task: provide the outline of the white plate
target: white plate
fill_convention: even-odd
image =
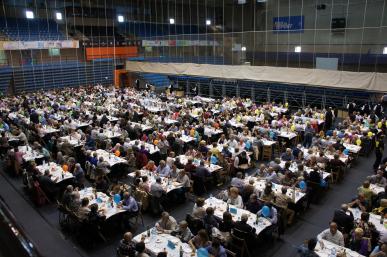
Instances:
[[[190,248],[185,248],[182,250],[186,253],[192,253],[192,249]]]

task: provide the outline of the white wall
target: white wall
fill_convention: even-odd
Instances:
[[[267,0],[267,7],[266,30],[269,32],[259,34],[260,46],[256,44],[256,47],[261,47],[266,44],[266,51],[293,51],[295,45],[302,45],[303,52],[333,52],[341,53],[345,52],[358,53],[381,53],[383,46],[387,46],[387,28],[380,28],[380,25],[387,26],[387,3],[383,10],[384,0],[320,0],[316,1],[308,0]],[[273,17],[284,16],[298,16],[303,14],[305,18],[305,29],[304,33],[274,33],[271,31],[273,27]],[[346,16],[347,28],[346,33],[332,33],[330,29],[331,27],[331,18],[341,18]],[[316,4],[326,4],[326,10],[316,10]]]

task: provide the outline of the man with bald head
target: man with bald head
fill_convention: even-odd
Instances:
[[[343,246],[344,248],[344,239],[343,235],[339,230],[338,232],[338,227],[336,223],[335,222],[331,222],[329,228],[323,231],[317,236],[318,240],[319,241],[323,240],[323,239],[340,246]]]
[[[353,213],[349,210],[348,209],[348,205],[346,204],[342,204],[340,209],[336,210],[335,209],[334,215],[332,220],[338,225],[340,231],[344,234],[349,234],[352,229],[354,225],[354,218]]]
[[[135,248],[135,244],[132,240],[133,236],[131,232],[126,232],[120,242],[118,247],[117,252],[122,256],[134,257],[136,253]]]

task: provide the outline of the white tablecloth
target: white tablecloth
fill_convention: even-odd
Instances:
[[[139,142],[138,146],[140,149],[141,145],[145,145],[145,148],[151,155],[156,153],[159,152],[159,148],[156,146],[155,145],[144,142],[138,140],[134,140],[130,141],[130,143],[131,146],[135,145],[135,142],[138,141],[139,141]]]
[[[64,180],[70,179],[74,177],[72,173],[68,172],[63,172],[63,171],[62,167],[57,164],[53,162],[49,162],[51,163],[46,163],[42,165],[37,166],[37,168],[41,174],[44,174],[45,170],[49,170],[50,172],[51,178],[54,182],[58,183]]]
[[[94,190],[90,187],[79,191],[81,199],[85,197],[89,198],[90,202],[89,201],[89,205],[96,203],[98,204],[98,210],[102,210],[102,213],[105,215],[106,219],[107,219],[115,215],[126,211],[125,209],[119,208],[111,198],[105,194],[101,192],[97,192],[97,197],[100,201],[100,202],[96,200],[93,191]],[[113,203],[113,207],[112,208],[111,203]]]
[[[60,138],[63,142],[63,140],[67,140],[71,146],[76,147],[84,145],[84,141],[79,140],[73,137],[68,136],[65,136]]]
[[[384,220],[382,225],[381,223],[380,225],[380,219],[381,217],[382,216],[371,213],[369,213],[369,220],[376,228],[379,232],[386,232],[387,230],[384,224],[386,224],[387,226],[387,220]],[[356,220],[361,218],[361,214],[362,212],[357,208],[349,208],[350,212],[351,210],[353,214],[355,219]]]
[[[205,166],[209,171],[211,173],[218,171],[222,169],[222,167],[218,165],[210,164],[205,163]],[[188,161],[188,157],[185,155],[180,155],[178,157],[181,163],[185,165]],[[200,160],[198,159],[194,159],[193,162],[194,165],[198,166],[200,164]]]
[[[156,256],[159,252],[168,251],[168,257],[179,257],[180,245],[184,252],[183,257],[191,257],[192,250],[190,246],[186,243],[182,243],[178,238],[168,234],[159,234],[149,237],[146,237],[144,241],[146,249],[151,253],[151,256]],[[143,235],[147,236],[147,231],[146,231],[134,237],[133,240],[135,242],[140,242]],[[176,246],[172,250],[168,245],[168,241],[172,242]]]
[[[34,150],[29,146],[19,146],[18,149],[20,152],[24,153],[23,156],[24,161],[28,162],[37,159],[43,158],[44,156],[38,152]]]
[[[161,184],[166,193],[168,193],[174,190],[178,189],[182,187],[182,184],[178,182],[174,179],[167,178],[163,177],[165,178],[160,178],[162,179],[162,183]],[[156,177],[157,177],[156,173],[147,171],[145,170],[140,170],[141,174],[141,176],[146,176],[148,177],[148,181],[152,184],[156,181]],[[134,178],[135,174],[135,172],[131,172],[133,173],[129,173],[128,176]]]
[[[230,210],[232,208],[237,213],[231,213],[232,215],[233,221],[240,221],[243,214],[247,214],[249,218],[248,219],[247,223],[251,226],[256,229],[256,234],[259,235],[263,230],[271,225],[270,221],[262,217],[259,217],[258,222],[257,224],[257,215],[246,210],[238,208],[232,205],[229,205]],[[211,207],[215,209],[214,214],[216,216],[221,219],[223,219],[223,214],[227,209],[227,203],[221,200],[212,197],[208,199],[205,202],[204,208],[207,209],[205,208]]]
[[[126,164],[127,162],[125,159],[118,157],[113,154],[101,149],[99,149],[94,152],[97,152],[98,158],[102,156],[105,162],[106,161],[109,163],[110,167],[114,166],[114,165],[122,163],[122,164]],[[93,153],[92,154],[93,156]]]
[[[335,248],[337,253],[344,251],[345,248],[346,256],[347,257],[359,257],[363,256],[358,253],[351,250],[347,248],[342,247],[325,240],[322,240],[322,241],[324,245],[324,249],[321,249],[321,247],[320,243],[317,243],[315,250],[315,251],[319,256],[324,257],[329,257],[333,248]]]
[[[259,180],[258,178],[248,176],[250,177],[246,177],[245,180],[246,184],[248,184],[251,178],[255,180],[255,181],[254,185],[257,191],[263,192],[267,182],[264,180]],[[295,203],[299,202],[305,195],[306,194],[302,192],[297,188],[296,187],[295,199],[292,201]],[[283,186],[278,184],[272,183],[273,187],[273,192],[277,193],[275,194],[280,194]],[[292,188],[288,188],[287,193],[288,196],[292,199],[293,199],[293,192],[294,192]]]

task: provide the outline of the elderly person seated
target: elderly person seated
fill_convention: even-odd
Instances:
[[[231,205],[233,205],[238,208],[243,208],[243,202],[242,198],[239,194],[239,192],[238,188],[234,187],[231,187],[229,191],[229,193],[227,203]]]
[[[221,244],[219,239],[215,238],[214,238],[210,246],[208,246],[205,248],[209,254],[209,256],[216,257],[226,257],[228,256],[226,251],[224,247]]]
[[[258,196],[255,194],[251,194],[248,201],[247,202],[244,208],[252,213],[257,213],[262,207],[262,203],[258,200]]]
[[[267,168],[265,164],[261,164],[257,170],[255,174],[255,176],[263,178],[267,176]]]
[[[267,175],[264,177],[267,182],[278,183],[279,183],[279,179],[280,180],[278,176],[276,171],[273,169],[275,168],[269,167],[267,171]]]
[[[387,212],[387,199],[381,199],[379,205],[380,203],[380,206],[376,208],[375,207],[372,211],[373,213],[378,215],[382,215],[384,216]]]
[[[121,208],[129,212],[133,213],[137,212],[139,207],[137,201],[131,196],[129,192],[124,192],[123,196],[123,200],[121,201],[119,205],[120,207]]]
[[[119,245],[117,249],[117,253],[121,256],[135,256],[136,252],[135,248],[135,244],[132,240],[133,236],[131,232],[126,232],[124,235],[123,239],[121,239]]]
[[[199,219],[203,219],[206,214],[206,211],[204,207],[203,207],[205,202],[204,198],[198,197],[196,200],[196,202],[193,208],[192,215],[193,218]]]
[[[289,148],[287,148],[285,152],[285,154],[284,152],[281,156],[281,160],[286,162],[289,161],[293,161],[294,159],[294,155],[293,157],[292,150]]]
[[[367,179],[371,182],[369,183],[375,184],[381,187],[385,187],[387,184],[387,180],[384,176],[383,170],[378,169],[376,175],[369,176]]]
[[[205,229],[201,229],[195,237],[194,237],[188,242],[193,251],[196,251],[196,249],[202,248],[206,247],[210,245],[210,243],[207,231]]]
[[[335,222],[331,222],[329,228],[321,232],[317,237],[318,241],[322,242],[323,239],[340,246],[344,247],[344,239],[343,234],[339,231],[338,230],[337,225]]]
[[[157,166],[156,173],[161,177],[169,177],[171,172],[169,167],[164,160],[161,160],[158,167]]]
[[[209,206],[206,210],[206,214],[203,219],[203,221],[204,227],[209,234],[211,234],[213,228],[218,228],[219,224],[217,219],[214,214],[214,208],[210,207]]]
[[[235,223],[234,229],[236,229],[247,234],[248,236],[249,237],[253,237],[254,239],[255,235],[256,229],[251,226],[248,224],[247,223],[248,219],[248,215],[246,214],[242,214],[241,219],[240,221],[235,222]],[[245,239],[247,239],[246,237]]]
[[[298,247],[297,248],[297,252],[298,252],[300,257],[318,257],[319,255],[315,252],[315,248],[317,244],[317,240],[316,238],[312,238],[308,240],[307,239],[306,245],[302,245]]]
[[[143,167],[143,171],[144,170],[152,172],[155,172],[157,168],[157,166],[156,166],[154,161],[150,160],[149,160],[146,166]]]
[[[371,243],[369,238],[363,237],[364,236],[364,232],[363,229],[359,228],[356,228],[353,233],[352,237],[349,244],[349,248],[354,251],[357,252],[362,255],[367,256],[371,251]]]
[[[367,179],[366,181],[364,181],[362,186],[358,188],[358,193],[359,193],[363,194],[365,199],[367,203],[367,208],[370,207],[371,207],[372,201],[374,194],[372,190],[370,188],[370,183]]]
[[[276,225],[278,221],[278,213],[276,208],[270,203],[266,203],[257,213],[258,216],[263,217],[270,221],[272,225]],[[267,211],[268,215],[266,214],[264,215],[265,211],[266,213]]]
[[[289,189],[285,186],[282,186],[281,191],[281,193],[276,194],[275,201],[274,201],[276,205],[284,210],[283,216],[284,215],[285,215],[287,219],[287,223],[288,225],[292,224],[294,216],[295,216],[295,211],[291,209],[288,208],[288,204],[292,202],[292,200],[287,194],[287,190]]]
[[[257,193],[262,196],[260,196],[260,200],[266,203],[271,202],[273,202],[275,198],[275,193],[274,193],[272,188],[272,184],[271,182],[267,182],[265,187],[262,193],[258,190],[256,190],[256,194]]]
[[[184,243],[186,243],[190,241],[192,237],[192,234],[189,228],[188,229],[188,225],[187,221],[184,220],[180,222],[178,227],[175,231],[171,232],[171,236],[172,235],[178,238]]]
[[[281,159],[279,158],[275,158],[274,160],[270,161],[269,165],[269,169],[271,168],[275,171],[280,171],[281,169],[281,165],[280,167],[281,161]]]
[[[231,186],[234,187],[238,188],[241,192],[242,191],[245,185],[245,181],[244,181],[242,172],[237,172],[236,177],[232,178],[231,182]]]
[[[110,164],[106,161],[104,159],[101,155],[98,160],[97,167],[96,165],[97,171],[97,175],[105,175],[109,173],[109,170]]]
[[[156,222],[155,226],[158,231],[162,233],[166,233],[168,234],[176,230],[177,224],[176,219],[171,216],[170,216],[168,212],[164,212],[161,214],[161,218],[160,220]]]
[[[82,220],[86,219],[90,211],[89,204],[89,199],[86,197],[81,200],[81,205],[78,210],[77,213],[78,217]]]

